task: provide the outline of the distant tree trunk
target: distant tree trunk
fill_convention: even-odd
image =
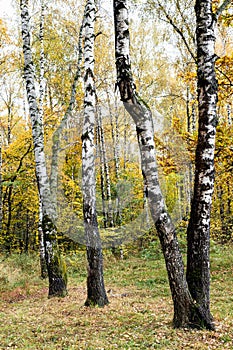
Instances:
[[[174,306],[174,317],[173,321],[175,327],[184,327],[188,326],[195,327],[205,327],[213,330],[213,326],[198,307],[196,306],[191,297],[186,280],[182,258],[177,239],[175,229],[167,212],[161,191],[158,178],[158,172],[155,154],[154,131],[151,111],[148,107],[137,94],[131,71],[129,43],[128,13],[126,0],[114,0],[115,38],[115,48],[117,75],[117,84],[120,91],[121,98],[127,111],[129,112],[135,122],[141,156],[141,164],[145,187],[149,205],[152,217],[159,236],[166,264],[167,270]]]
[[[66,286],[67,282],[64,262],[61,259],[56,236],[57,232],[54,220],[54,209],[52,205],[49,183],[46,167],[44,148],[43,130],[42,121],[41,121],[36,97],[34,75],[34,68],[31,49],[29,23],[28,0],[20,0],[22,27],[23,50],[24,56],[24,76],[26,84],[26,88],[32,127],[32,133],[34,145],[34,151],[36,166],[36,172],[38,188],[42,206],[42,227],[44,236],[45,252],[49,281],[49,297],[58,296],[63,296],[67,294]]]
[[[27,208],[26,215],[26,225],[24,235],[24,253],[27,254],[28,254],[29,248],[29,242],[30,226],[29,211]]]
[[[42,226],[42,222],[43,216],[42,211],[42,207],[40,199],[39,200],[39,218],[38,227],[39,243],[40,259],[41,277],[43,279],[47,278],[48,276],[47,266],[46,262],[45,251],[44,238]]]
[[[82,177],[83,199],[83,205],[84,225],[86,237],[88,270],[87,283],[87,299],[85,303],[86,306],[92,306],[96,305],[101,306],[108,304],[108,300],[104,285],[103,270],[103,261],[102,250],[97,220],[96,206],[95,163],[95,144],[94,140],[95,120],[95,113],[96,95],[94,81],[94,26],[96,11],[94,0],[87,0],[85,11],[84,30],[85,28],[84,45],[84,66],[85,70],[84,81],[85,94],[84,101],[84,118],[82,140]]]
[[[72,118],[72,113],[73,109],[74,109],[78,82],[81,76],[82,49],[83,26],[83,22],[80,27],[79,33],[78,50],[78,56],[76,70],[73,82],[71,88],[70,98],[68,106],[60,123],[53,135],[52,142],[53,140],[52,147],[52,157],[51,162],[50,183],[51,197],[54,208],[57,213],[57,200],[58,178],[58,173],[59,157],[61,145],[61,139],[62,133],[69,119]]]
[[[210,260],[209,256],[210,236],[210,216],[212,200],[212,196],[214,188],[214,163],[215,139],[217,120],[216,106],[217,102],[217,82],[215,74],[215,63],[216,59],[215,52],[215,36],[214,29],[216,22],[216,14],[213,14],[212,7],[212,0],[196,0],[195,10],[196,14],[197,63],[198,117],[199,124],[198,133],[198,141],[196,151],[195,169],[194,191],[190,217],[187,233],[188,250],[187,251],[187,281],[192,296],[199,306],[206,314],[207,319],[212,323],[212,317],[210,313]]]
[[[231,107],[228,103],[227,105],[227,117],[228,125],[232,125],[232,120],[231,111]]]
[[[2,187],[2,136],[0,133],[0,231],[2,234],[3,222],[3,204]]]
[[[7,195],[6,198],[8,211],[8,215],[6,225],[6,234],[5,245],[5,249],[9,254],[11,253],[12,239],[11,231],[12,231],[11,225],[12,215],[12,199],[13,195],[14,183],[16,180],[20,171],[21,167],[22,167],[24,158],[25,158],[30,151],[31,149],[31,145],[30,145],[27,150],[22,156],[19,162],[19,164],[15,172],[15,174],[11,177],[9,187],[8,185],[8,190],[6,194]]]
[[[227,204],[228,203],[224,203],[224,196],[223,198],[224,193],[222,185],[220,184],[217,191],[218,192],[219,204],[219,211],[221,223],[221,239],[222,243],[225,243],[231,239],[231,233],[227,226],[226,217],[225,204]]]
[[[11,228],[12,210],[12,201],[13,185],[16,178],[16,176],[14,180],[14,177],[11,181],[11,183],[8,188],[7,199],[7,206],[8,212],[6,224],[6,231],[5,248],[6,251],[9,255],[11,252],[11,248],[13,241],[12,243]]]
[[[115,111],[113,114],[112,109],[111,102],[108,90],[107,93],[107,97],[110,120],[111,128],[111,133],[113,145],[113,153],[114,161],[115,177],[117,184],[119,180],[119,173],[120,169],[119,160],[119,143],[120,145],[119,138],[119,122],[118,118],[117,102],[115,98],[115,105],[114,107]],[[114,224],[116,225],[120,225],[121,223],[121,205],[117,185],[116,188],[116,196],[115,203]]]
[[[105,181],[104,164],[102,146],[101,148],[100,133],[100,129],[98,125],[97,128],[97,137],[99,149],[99,151],[100,157],[99,155],[100,161],[100,183],[101,189],[102,207],[102,211],[104,227],[107,228],[107,217],[106,200],[106,196]]]
[[[110,177],[109,168],[106,151],[106,146],[102,116],[101,112],[100,110],[97,114],[97,118],[98,120],[97,125],[99,130],[99,134],[100,140],[99,139],[100,144],[100,148],[101,156],[102,160],[104,181],[105,187],[106,201],[105,205],[106,209],[106,222],[107,226],[105,227],[114,227],[113,216],[112,200],[111,195],[111,181]]]

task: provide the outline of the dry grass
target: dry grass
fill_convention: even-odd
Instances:
[[[230,249],[223,250],[219,248],[214,254],[212,263],[213,267],[212,280],[212,309],[216,322],[216,331],[173,330],[171,322],[173,309],[166,278],[166,274],[162,260],[148,260],[136,258],[131,258],[124,261],[110,261],[106,263],[105,279],[110,303],[106,308],[88,308],[83,306],[86,297],[85,282],[85,275],[83,267],[83,258],[78,259],[74,257],[68,259],[68,264],[72,273],[70,278],[69,295],[65,298],[47,299],[47,288],[45,282],[38,279],[33,273],[29,276],[28,271],[24,271],[24,281],[21,286],[15,284],[3,292],[3,284],[1,285],[0,320],[0,349],[49,349],[57,349],[61,350],[72,349],[171,349],[233,349],[233,306],[232,282],[233,278],[231,263],[232,254]],[[0,268],[6,267],[6,261],[0,264]],[[17,279],[12,275],[11,280]],[[19,267],[16,273],[19,274]]]

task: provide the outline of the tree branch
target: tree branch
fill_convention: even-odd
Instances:
[[[216,19],[217,21],[219,17],[222,13],[227,7],[231,2],[231,0],[224,0],[223,2],[218,8],[215,13]]]
[[[196,58],[191,49],[182,31],[177,26],[169,15],[166,11],[165,9],[159,1],[158,0],[158,4],[160,8],[163,12],[168,21],[173,27],[174,29],[179,35],[182,39],[188,51],[195,62],[196,62]]]

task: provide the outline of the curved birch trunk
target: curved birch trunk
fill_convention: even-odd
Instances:
[[[103,269],[103,263],[102,250],[97,220],[96,205],[96,197],[95,193],[96,189],[95,181],[95,142],[94,138],[95,130],[95,111],[96,97],[94,79],[94,41],[95,37],[94,32],[95,12],[96,12],[94,0],[87,0],[85,11],[85,15],[84,28],[85,32],[84,39],[84,66],[85,70],[84,83],[85,92],[84,103],[84,119],[82,139],[82,170],[83,204],[83,210],[85,234],[86,235],[88,271],[87,282],[87,299],[85,303],[86,306],[92,306],[96,305],[101,306],[108,304],[108,300],[104,286]]]
[[[137,94],[131,71],[129,43],[128,12],[126,0],[114,0],[115,38],[115,50],[117,74],[117,85],[120,91],[121,98],[126,109],[132,117],[136,125],[137,134],[141,157],[141,165],[145,188],[151,213],[161,244],[165,260],[174,307],[174,317],[173,322],[175,327],[194,327],[198,328],[205,327],[212,330],[212,325],[199,308],[195,304],[190,294],[185,276],[183,260],[179,247],[174,226],[166,209],[159,183],[155,152],[154,137],[154,131],[151,112],[149,108],[140,98]]]
[[[215,41],[214,26],[216,22],[212,9],[212,0],[197,0],[195,5],[197,27],[196,28],[197,50],[197,80],[199,124],[198,133],[198,141],[196,150],[194,192],[191,209],[190,219],[187,232],[187,240],[188,244],[187,257],[187,280],[190,292],[192,296],[211,323],[212,318],[210,311],[210,260],[209,256],[210,236],[210,217],[212,198],[214,187],[214,163],[215,141],[217,118],[216,112],[217,96],[217,82],[215,74],[215,64],[216,58],[214,50],[215,46]]]
[[[29,23],[28,0],[20,0],[21,15],[24,62],[24,76],[26,84],[27,97],[29,106],[29,111],[31,120],[35,159],[36,165],[36,172],[38,188],[42,207],[42,226],[44,237],[46,263],[47,265],[49,280],[49,297],[58,296],[63,296],[67,294],[66,285],[67,283],[64,263],[61,260],[56,236],[57,232],[54,222],[54,209],[52,205],[49,181],[47,173],[44,149],[43,128],[36,97],[34,75],[34,68],[31,49]]]

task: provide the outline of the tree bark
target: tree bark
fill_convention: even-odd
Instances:
[[[100,179],[101,187],[102,207],[102,211],[104,227],[107,228],[108,226],[108,214],[106,206],[106,187],[105,168],[105,162],[103,144],[103,139],[102,120],[102,116],[100,111],[97,115],[97,143],[99,151],[100,167]]]
[[[86,306],[92,306],[96,305],[101,306],[108,304],[108,300],[104,285],[103,270],[103,263],[102,250],[97,220],[96,205],[95,165],[95,143],[94,139],[95,131],[95,114],[96,96],[94,80],[94,26],[96,11],[94,0],[87,0],[85,11],[84,29],[85,33],[84,38],[84,66],[85,70],[84,81],[85,94],[84,101],[84,118],[82,140],[82,177],[83,199],[83,205],[84,225],[86,238],[88,270],[87,283],[87,299],[85,303]]]
[[[126,109],[132,117],[136,125],[137,134],[141,157],[141,165],[145,188],[151,213],[161,244],[166,264],[170,287],[172,295],[174,307],[174,317],[173,322],[175,327],[194,327],[199,328],[204,327],[212,329],[212,325],[199,308],[195,304],[191,297],[185,277],[184,266],[176,235],[175,229],[170,217],[166,209],[159,183],[157,166],[155,154],[154,135],[154,131],[151,111],[145,102],[138,96],[131,72],[130,55],[130,46],[128,21],[128,12],[126,0],[114,0],[115,40],[115,49],[117,76],[117,85],[120,91],[121,98]]]
[[[57,234],[54,222],[54,209],[52,205],[49,181],[47,173],[44,149],[43,128],[36,97],[34,75],[34,67],[31,49],[29,23],[28,0],[21,0],[20,3],[22,27],[23,50],[24,56],[24,75],[26,86],[27,96],[32,127],[32,132],[34,147],[34,151],[36,166],[36,172],[38,188],[42,207],[42,228],[44,236],[45,253],[49,279],[49,297],[58,296],[63,296],[67,294],[66,284],[67,285],[65,266],[61,258],[58,246],[56,234]]]
[[[215,64],[216,58],[214,50],[215,44],[215,40],[214,27],[216,22],[212,9],[212,0],[197,0],[195,5],[196,17],[197,62],[197,81],[198,103],[198,141],[196,150],[195,169],[194,191],[191,209],[190,219],[187,231],[187,240],[188,244],[187,257],[187,280],[190,292],[193,298],[206,315],[210,323],[212,322],[212,317],[210,313],[210,259],[209,255],[210,237],[210,218],[212,198],[214,187],[214,162],[215,140],[217,117],[216,113],[217,95],[217,82],[215,74]]]
[[[0,231],[2,234],[3,222],[3,205],[2,188],[2,136],[0,133]]]
[[[42,211],[42,207],[40,199],[39,200],[39,213],[38,230],[39,242],[40,260],[40,264],[41,278],[44,279],[48,277],[47,265],[46,262],[45,251],[44,236],[42,226],[42,222],[43,216]]]

